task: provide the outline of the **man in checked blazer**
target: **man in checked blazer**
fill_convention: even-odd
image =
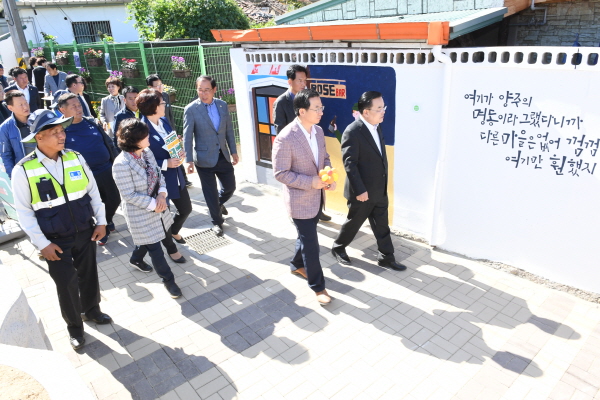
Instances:
[[[380,125],[383,121],[386,108],[381,92],[369,91],[362,94],[358,102],[358,110],[361,114],[359,119],[349,125],[343,133],[341,142],[343,163],[347,174],[344,191],[344,195],[348,202],[349,213],[333,245],[332,254],[340,264],[349,265],[350,261],[345,249],[351,242],[364,222],[368,218],[378,246],[378,265],[387,268],[398,271],[406,270],[405,266],[396,262],[394,256],[394,251],[388,221],[388,208],[389,202],[387,193],[388,167],[385,144]]]
[[[323,130],[317,125],[323,114],[323,108],[318,92],[306,89],[297,93],[294,99],[294,107],[297,118],[285,127],[275,138],[272,154],[274,177],[283,184],[283,198],[288,212],[298,232],[295,254],[290,263],[291,272],[308,280],[309,287],[316,293],[318,302],[322,305],[330,304],[331,299],[325,288],[325,281],[319,258],[319,246],[317,232],[318,215],[325,197],[324,190],[335,190],[335,182],[330,186],[323,182],[317,173],[326,166],[332,166],[326,148]]]
[[[277,98],[273,106],[273,119],[277,134],[278,134],[290,123],[296,118],[293,102],[296,94],[300,91],[306,88],[307,84],[308,71],[305,67],[295,64],[290,66],[286,72],[288,80],[289,89]],[[319,219],[323,221],[330,221],[331,217],[327,215],[320,209]]]
[[[223,215],[229,214],[224,205],[231,197],[235,191],[236,185],[233,165],[237,164],[239,160],[237,153],[232,121],[227,105],[223,100],[213,98],[218,88],[216,82],[211,76],[200,76],[196,82],[198,97],[184,108],[184,130],[183,137],[188,167],[187,173],[193,173],[195,164],[199,175],[203,192],[212,220],[214,232],[219,236],[223,236]],[[220,182],[222,188],[219,192],[217,185],[217,178]]]

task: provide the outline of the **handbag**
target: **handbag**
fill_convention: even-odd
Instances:
[[[150,195],[152,198],[156,199],[158,195],[159,187],[160,189],[161,172],[159,168],[157,168],[157,174],[158,178],[154,188]]]

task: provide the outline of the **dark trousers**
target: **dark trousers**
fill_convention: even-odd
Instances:
[[[105,205],[105,210],[107,223],[113,223],[113,218],[121,202],[120,194],[112,176],[112,168],[110,168],[98,174],[93,174],[99,190],[101,199]]]
[[[307,275],[309,287],[315,292],[319,292],[325,290],[325,281],[319,257],[319,245],[317,233],[317,226],[319,219],[318,213],[316,216],[310,219],[292,219],[295,225],[298,233],[295,249],[295,253],[290,263],[291,271],[304,267]]]
[[[368,218],[373,232],[376,239],[379,253],[378,260],[394,260],[394,249],[391,238],[389,226],[388,213],[388,198],[387,196],[376,202],[369,200],[365,202],[354,201],[348,201],[349,210],[346,221],[344,222],[334,243],[333,248],[342,250],[351,243],[364,222]]]
[[[47,261],[50,275],[55,282],[62,316],[66,323],[70,335],[79,337],[83,336],[83,325],[81,313],[94,314],[99,312],[100,294],[96,257],[96,243],[91,241],[93,229],[89,229],[77,234],[73,237],[61,239],[55,239],[51,241],[60,247],[63,253],[58,253],[60,261]]]
[[[183,189],[180,189],[180,199],[170,199],[177,211],[174,220],[171,230],[172,234],[177,235],[182,227],[185,221],[192,211],[192,206],[190,198],[189,193],[186,187],[183,187]]]
[[[174,276],[165,258],[164,253],[161,247],[161,242],[167,250],[168,254],[172,254],[177,252],[177,248],[173,241],[171,230],[165,232],[165,238],[160,242],[151,244],[136,246],[129,261],[134,263],[142,261],[146,254],[150,254],[152,265],[159,276],[162,278],[163,282],[169,282],[174,280]]]
[[[187,174],[186,169],[183,164],[178,168],[180,168],[182,172],[186,183],[189,182],[188,177],[187,179]]]
[[[231,198],[236,188],[234,169],[232,163],[227,161],[220,150],[218,162],[213,168],[203,168],[196,166],[201,183],[204,197],[211,216],[213,225],[222,225],[224,221],[219,207]],[[219,192],[216,180],[218,179],[222,187]]]

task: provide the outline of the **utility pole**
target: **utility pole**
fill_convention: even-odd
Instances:
[[[15,56],[17,59],[23,57],[26,63],[28,62],[30,56],[21,21],[15,0],[2,0],[4,8],[4,13],[13,42],[15,49]]]

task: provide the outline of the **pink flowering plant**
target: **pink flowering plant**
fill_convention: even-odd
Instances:
[[[122,58],[122,62],[121,67],[123,69],[130,69],[132,70],[137,69],[137,64],[138,64],[137,60],[133,59]]]
[[[95,50],[91,48],[88,48],[84,53],[85,58],[89,59],[96,58],[103,58],[103,52],[100,50]]]
[[[186,66],[185,62],[185,60],[183,57],[173,56],[171,58],[172,65],[172,69],[175,70],[185,70],[190,69]]]
[[[223,90],[223,93],[220,99],[224,101],[228,104],[232,104],[230,105],[236,104],[235,93],[235,92],[234,88],[230,88],[226,90]]]
[[[56,55],[56,59],[60,59],[67,58],[69,54],[67,51],[57,51]]]

